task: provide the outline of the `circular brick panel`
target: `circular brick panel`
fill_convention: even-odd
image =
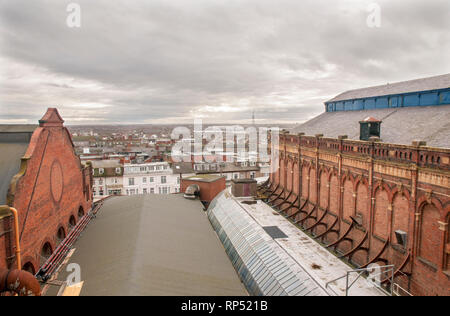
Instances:
[[[51,193],[54,200],[57,204],[61,200],[63,191],[63,174],[61,165],[58,161],[54,161],[51,168],[50,181],[51,189]]]

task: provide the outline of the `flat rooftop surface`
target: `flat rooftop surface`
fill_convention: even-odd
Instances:
[[[211,226],[200,202],[185,199],[180,195],[155,195],[151,194],[109,198],[104,204],[74,246],[76,249],[69,262],[79,264],[81,268],[81,279],[84,284],[80,295],[123,295],[164,295],[197,296],[201,295],[224,296],[248,295],[226,254],[222,245]],[[57,279],[65,280],[68,274],[64,268]]]
[[[307,235],[289,221],[263,202],[259,200],[256,204],[247,205],[249,204],[240,203],[243,209],[262,227],[277,227],[287,237],[273,239],[286,253],[292,259],[330,295],[345,296],[346,278],[333,282],[326,287],[327,283],[345,275],[349,271],[354,269],[349,266],[327,250],[321,245]],[[349,290],[349,296],[376,296],[385,295],[381,290],[369,287],[364,278],[359,278]],[[233,197],[236,201],[241,202],[247,199]],[[356,273],[350,279],[350,283],[355,279]]]

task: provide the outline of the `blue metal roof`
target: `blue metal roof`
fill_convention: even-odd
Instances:
[[[330,100],[325,102],[326,112],[368,110],[390,108],[445,105],[450,104],[450,74],[408,81],[348,91],[341,94]]]

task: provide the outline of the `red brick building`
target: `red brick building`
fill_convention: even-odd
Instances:
[[[419,132],[417,127],[421,125],[421,136],[437,146],[445,146],[449,141],[448,117],[450,113],[450,104],[430,107],[371,110],[370,114],[378,118],[386,117],[381,124],[381,138],[396,139],[396,134],[402,134],[398,138],[403,144],[384,143],[372,138],[368,141],[358,140],[358,123],[368,115],[365,111],[327,112],[307,122],[293,133],[285,132],[280,136],[279,147],[280,158],[278,171],[270,175],[269,182],[259,192],[268,198],[268,203],[292,220],[299,228],[308,233],[330,250],[335,252],[343,259],[357,267],[366,267],[371,264],[394,265],[395,282],[414,295],[450,295],[450,236],[449,232],[450,212],[450,149],[442,147],[427,147],[425,142],[413,141]],[[328,133],[327,138],[322,134],[307,137],[302,131],[317,132],[321,130]],[[359,97],[363,97],[365,92],[356,90]],[[346,133],[338,138],[334,133]],[[390,280],[384,279],[384,284],[388,286]]]
[[[180,192],[185,193],[187,188],[191,185],[198,185],[199,189],[200,189],[199,196],[200,201],[207,207],[212,200],[221,192],[226,188],[226,180],[224,176],[214,175],[208,175],[198,175],[185,178],[181,178],[181,183]]]
[[[36,272],[44,261],[55,249],[60,242],[83,215],[90,210],[92,203],[92,173],[90,165],[83,166],[75,153],[71,137],[58,112],[55,108],[50,108],[39,122],[39,126],[28,126],[6,125],[0,126],[0,146],[2,153],[0,160],[0,173],[2,185],[0,187],[0,204],[6,204],[17,209],[19,216],[20,244],[22,252],[22,262],[24,270]],[[11,217],[0,221],[0,268],[14,268],[15,260],[15,251],[14,234]]]

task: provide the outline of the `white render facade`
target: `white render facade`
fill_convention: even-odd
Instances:
[[[163,194],[180,193],[180,178],[179,174],[174,174],[172,169],[170,167],[169,163],[165,162],[153,162],[155,163],[132,164],[125,164],[124,168],[123,185],[123,194],[127,195],[148,194]]]
[[[114,177],[94,177],[93,186],[94,199],[103,198],[110,195],[119,195],[123,194],[123,177],[119,175],[120,176]]]
[[[91,160],[92,165],[93,177],[93,190],[94,200],[104,198],[110,195],[119,195],[123,194],[123,168],[119,161],[120,160]]]

